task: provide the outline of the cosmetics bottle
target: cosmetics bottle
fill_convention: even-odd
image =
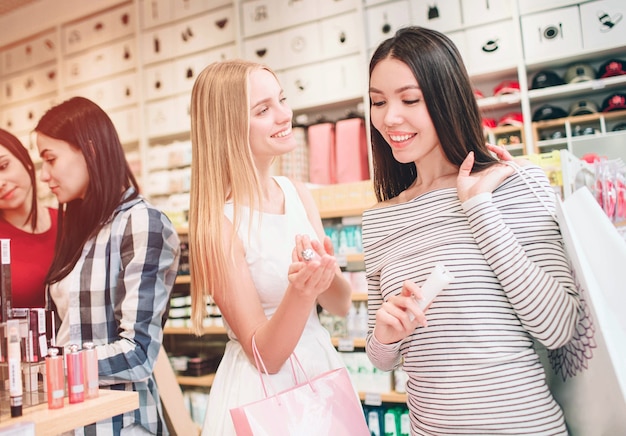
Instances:
[[[85,379],[85,395],[86,399],[98,398],[99,392],[98,360],[95,345],[91,342],[85,342],[83,345],[84,371]]]
[[[8,344],[7,350],[8,360],[9,389],[10,393],[10,409],[11,417],[17,417],[22,416],[22,398],[23,394],[22,383],[21,360],[21,351],[19,329],[19,320],[15,319],[7,321]]]
[[[70,404],[79,403],[84,401],[85,392],[84,383],[84,370],[83,355],[76,344],[69,345],[69,351],[66,356],[67,370],[68,394]]]
[[[63,357],[59,355],[59,351],[58,348],[51,347],[48,351],[48,355],[46,358],[46,375],[47,393],[48,409],[56,409],[64,407],[64,384],[65,386],[64,372]]]
[[[12,318],[12,289],[11,268],[10,239],[0,239],[0,322],[6,322]]]

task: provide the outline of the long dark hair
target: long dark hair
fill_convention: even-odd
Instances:
[[[387,58],[397,59],[405,63],[412,71],[422,91],[425,103],[447,159],[459,167],[470,151],[474,151],[475,157],[474,171],[480,171],[496,162],[486,146],[480,113],[469,77],[460,54],[452,41],[439,31],[413,26],[399,29],[394,36],[381,43],[372,56],[369,68],[370,78],[373,70],[379,62]],[[384,201],[395,197],[410,186],[417,176],[417,171],[414,163],[399,163],[395,159],[390,148],[378,130],[370,123],[372,135],[372,145],[374,184],[375,193],[379,201]]]
[[[81,254],[82,248],[89,238],[95,235],[110,219],[117,206],[121,203],[124,192],[132,186],[135,190],[132,199],[138,195],[139,188],[127,162],[116,130],[110,118],[97,104],[83,97],[74,97],[48,110],[38,122],[35,131],[55,139],[64,141],[81,152],[85,158],[89,179],[84,199],[76,199],[64,204],[59,204],[58,213],[58,228],[55,255],[46,280],[49,283],[57,282],[71,272]]]
[[[37,183],[34,165],[32,160],[27,150],[18,138],[6,130],[0,129],[0,145],[4,146],[12,155],[16,157],[28,172],[32,188],[31,197],[31,210],[25,222],[30,222],[33,232],[36,230],[38,215]],[[2,211],[0,209],[0,215],[2,215]]]

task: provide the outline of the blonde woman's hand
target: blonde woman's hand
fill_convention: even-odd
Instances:
[[[400,294],[389,297],[376,312],[375,328],[373,333],[378,341],[384,344],[394,343],[402,340],[412,333],[418,327],[426,327],[427,323],[426,318],[424,313],[417,303],[417,300],[421,298],[421,288],[413,282],[407,280],[403,284]]]
[[[297,235],[296,242],[292,255],[292,262],[289,268],[288,277],[291,287],[299,293],[304,296],[316,298],[322,293],[327,290],[335,276],[337,266],[335,257],[327,252],[323,244],[316,240],[311,240],[307,235]]]
[[[474,153],[470,152],[459,168],[459,173],[457,177],[457,191],[460,202],[463,202],[477,195],[487,192],[491,193],[508,177],[514,172],[514,168],[508,165],[501,163],[495,164],[482,171],[473,173],[471,171],[474,164]]]

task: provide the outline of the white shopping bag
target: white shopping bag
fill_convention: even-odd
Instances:
[[[573,370],[555,372],[553,366],[545,362],[549,385],[554,396],[564,410],[568,430],[572,436],[601,436],[626,435],[626,315],[626,244],[587,188],[581,188],[558,205],[557,215],[568,253],[591,315],[593,336],[591,344],[566,363],[578,367]]]

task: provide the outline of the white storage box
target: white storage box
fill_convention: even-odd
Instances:
[[[319,104],[325,92],[325,89],[328,84],[323,81],[323,69],[320,63],[316,63],[307,66],[287,70],[279,75],[279,80],[285,90],[285,94],[292,109],[296,110],[313,106]]]
[[[359,18],[356,12],[352,12],[342,15],[320,21],[321,30],[322,56],[325,59],[335,58],[359,52],[362,42],[359,23]]]
[[[102,80],[82,87],[69,90],[69,94],[82,96],[91,100],[97,104],[105,111],[127,105],[136,104],[138,95],[137,88],[137,78],[136,73],[132,72],[109,79]]]
[[[316,3],[318,3],[318,17],[323,18],[327,16],[332,16],[357,9],[358,4],[360,0],[317,0]]]
[[[110,111],[109,115],[116,128],[120,140],[123,144],[138,141],[139,137],[140,120],[139,113],[137,108],[126,108],[118,111]]]
[[[345,100],[361,98],[367,91],[367,76],[368,66],[363,64],[362,57],[358,54],[343,58],[325,62],[321,65],[323,76],[323,80],[322,103],[331,103],[339,99]]]
[[[135,17],[133,5],[128,5],[117,9],[99,14],[85,20],[69,25],[63,29],[64,53],[70,54],[130,35],[134,32],[135,26]]]
[[[583,0],[518,0],[519,7],[519,11],[520,15],[524,15],[544,11],[551,10],[562,7],[567,6],[575,5],[581,2]]]
[[[225,8],[214,12],[209,13],[183,21],[175,25],[174,35],[176,43],[174,49],[177,56],[189,54],[235,41],[234,8]]]
[[[51,61],[55,60],[58,41],[57,34],[54,32],[42,35],[22,44],[3,50],[2,55],[2,74],[7,75],[30,68]]]
[[[243,26],[243,36],[247,37],[269,32],[280,28],[284,25],[280,21],[281,14],[279,8],[281,3],[277,0],[253,0],[244,2],[241,7],[242,12],[241,19]]]
[[[321,39],[319,23],[316,22],[289,29],[280,33],[280,37],[284,59],[283,67],[288,68],[319,61],[321,58]]]
[[[141,5],[141,10],[142,20],[141,25],[143,29],[149,28],[166,23],[172,20],[172,10],[171,8],[172,4],[170,0],[142,0]]]
[[[281,42],[280,41],[280,34],[270,34],[246,39],[243,43],[243,55],[245,59],[265,64],[276,70],[280,70],[284,65],[284,56]]]
[[[491,0],[487,1],[461,0],[462,16],[463,26],[472,26],[495,22],[499,22],[503,20],[509,19],[512,17],[511,8],[511,0]]]
[[[579,10],[578,6],[572,6],[521,17],[522,34],[525,57],[528,63],[564,57],[578,53],[583,49]]]
[[[318,0],[275,0],[278,2],[279,18],[280,23],[289,23],[289,26],[292,26],[309,22],[318,18]]]
[[[171,26],[152,31],[146,32],[142,34],[142,59],[144,64],[148,64],[169,59],[176,56],[175,47],[176,43],[175,38],[180,37],[174,33],[175,29]]]
[[[3,81],[2,93],[1,100],[3,104],[9,104],[51,93],[56,91],[59,82],[58,73],[56,65],[46,67],[32,70],[28,72]]]
[[[580,4],[580,11],[582,31],[583,46],[585,50],[604,49],[615,47],[623,47],[626,43],[626,2],[623,0],[601,0]]]
[[[411,17],[409,0],[402,0],[383,4],[371,7],[366,10],[366,15],[365,20],[366,24],[367,48],[375,48],[383,41],[393,36],[398,29],[411,24]]]
[[[511,67],[515,67],[520,54],[516,45],[514,34],[511,30],[514,25],[513,20],[506,20],[501,22],[489,24],[483,26],[465,30],[466,37],[467,67],[471,75],[491,72]]]
[[[413,22],[418,25],[444,32],[459,30],[462,26],[461,9],[460,0],[439,0],[435,1],[411,0],[411,6],[413,13]],[[473,5],[479,2],[473,1]]]
[[[152,100],[172,95],[176,92],[176,85],[174,75],[175,62],[169,61],[154,66],[145,68],[143,74],[143,83],[145,96],[147,100]]]

